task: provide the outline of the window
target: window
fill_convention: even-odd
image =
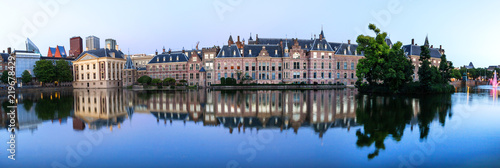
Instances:
[[[87,70],[89,70],[90,69],[88,63],[87,66]]]
[[[340,69],[340,62],[337,62],[337,69]]]
[[[93,64],[93,69],[96,69],[96,64]]]
[[[354,73],[351,73],[351,78],[354,78]]]
[[[321,65],[321,69],[324,69],[324,63],[322,61]]]
[[[315,51],[313,54],[313,58],[317,58],[317,53]],[[319,45],[319,44],[318,43],[318,45]]]
[[[328,78],[332,78],[332,73],[330,72],[328,76]]]
[[[272,73],[272,80],[275,80],[275,73]]]
[[[316,63],[314,63],[313,66],[314,69],[316,69]]]
[[[255,76],[256,75],[254,71],[252,74],[252,79],[256,80],[254,79],[256,79]]]
[[[272,71],[275,71],[275,63],[272,63],[271,67]]]
[[[304,61],[303,65],[303,69],[307,69],[307,65]]]
[[[352,70],[356,69],[354,67],[354,62],[351,62],[351,70]]]
[[[337,78],[340,78],[340,73],[337,73]]]
[[[347,62],[344,62],[344,69],[347,69]]]
[[[344,78],[347,78],[347,73],[344,73]]]
[[[193,58],[193,62],[196,62],[197,60],[197,56],[194,56]]]
[[[245,63],[245,70],[248,71],[249,71],[249,63]]]
[[[304,72],[303,74],[303,78],[306,79],[307,76],[305,75],[308,73]]]
[[[218,77],[217,80],[220,80],[221,78],[221,73],[218,73]]]
[[[278,71],[281,71],[282,69],[282,63],[279,63],[278,66]]]
[[[316,72],[313,73],[313,78],[316,78]]]
[[[255,71],[256,69],[256,63],[252,63],[252,71]],[[255,78],[254,77],[254,79],[255,79]]]
[[[321,75],[321,78],[324,78],[324,73],[322,71]]]

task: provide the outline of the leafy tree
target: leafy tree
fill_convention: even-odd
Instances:
[[[452,62],[448,62],[445,54],[444,53],[441,57],[441,61],[439,66],[439,70],[441,74],[442,79],[443,80],[439,82],[445,84],[449,82],[452,77],[452,71],[454,67],[453,66]]]
[[[56,61],[55,70],[56,76],[55,80],[61,82],[68,82],[73,80],[72,71],[71,71],[69,63],[63,59],[61,59]]]
[[[24,70],[26,71],[23,71],[22,76],[22,82],[24,83],[28,83],[32,81],[32,76],[28,70]]]
[[[389,87],[391,91],[398,92],[405,83],[412,81],[412,75],[414,67],[409,59],[407,59],[402,48],[401,49],[402,43],[400,42],[395,43],[392,48],[387,44],[385,40],[388,34],[384,32],[383,33],[374,25],[370,23],[369,29],[374,31],[376,37],[365,36],[363,35],[358,36],[357,41],[359,43],[358,52],[364,52],[365,57],[358,62],[356,74],[358,78],[356,85],[358,88],[362,85],[362,80],[366,79],[368,86],[373,86],[381,84]]]
[[[384,84],[389,86],[392,91],[396,91],[400,90],[402,86],[406,83],[410,82],[413,80],[412,76],[414,67],[409,59],[407,59],[402,48],[401,49],[402,43],[398,42],[393,45],[392,49],[390,49],[389,54],[385,59],[386,59],[384,66],[383,80]]]
[[[142,84],[145,85],[143,84],[147,84],[151,83],[152,79],[151,77],[144,75],[145,76],[141,76],[137,81]]]
[[[1,81],[4,83],[8,83],[8,78],[9,74],[8,76],[8,70],[7,72],[6,70],[2,72]]]
[[[433,74],[431,66],[430,57],[430,51],[428,46],[426,45],[422,46],[421,47],[421,52],[419,60],[421,63],[421,65],[418,72],[419,78],[419,80],[421,84],[421,86],[424,91],[428,91],[430,89],[431,85],[433,82]]]
[[[187,80],[180,80],[180,82],[182,85],[186,85],[187,84]]]
[[[359,35],[356,40],[359,45],[357,49],[359,53],[360,52],[364,52],[365,58],[359,60],[357,67],[356,75],[359,81],[366,79],[369,85],[377,84],[375,83],[382,79],[383,72],[385,67],[383,66],[385,62],[383,58],[388,55],[390,47],[386,44],[385,39],[387,37],[387,33],[380,33],[380,29],[377,28],[374,24],[370,24],[369,29],[375,31],[376,37],[372,37],[363,35]]]
[[[152,79],[151,83],[154,85],[157,85],[163,82],[162,81],[161,79],[155,79],[157,78],[153,79]]]
[[[165,78],[163,81],[164,84],[169,85],[175,85],[176,81],[174,78]]]
[[[49,83],[54,81],[56,76],[55,69],[51,61],[47,60],[40,60],[35,63],[35,66],[33,70],[34,73],[36,78],[40,81],[44,83]]]
[[[226,79],[227,78],[223,77],[219,80],[221,80],[221,84],[224,85],[226,84]]]

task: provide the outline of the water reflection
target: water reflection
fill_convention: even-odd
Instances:
[[[124,121],[133,119],[134,112],[150,115],[150,122],[154,122],[166,124],[176,121],[185,122],[202,123],[203,127],[224,127],[230,134],[267,129],[278,130],[282,132],[289,130],[299,135],[299,130],[306,129],[314,130],[317,137],[322,138],[329,129],[338,128],[348,131],[355,128],[356,145],[361,148],[374,146],[375,150],[367,154],[369,159],[376,157],[380,151],[385,149],[385,140],[391,139],[397,142],[401,140],[405,130],[409,127],[412,132],[417,126],[422,140],[426,140],[430,130],[430,124],[435,121],[439,122],[441,126],[445,125],[446,117],[453,117],[450,111],[451,103],[451,95],[437,95],[422,97],[406,97],[359,95],[355,89],[331,90],[319,90],[297,91],[293,90],[279,91],[266,90],[258,91],[209,91],[199,90],[148,92],[137,92],[126,90],[110,89],[112,90],[74,90],[45,93],[24,94],[20,96],[18,124],[18,129],[28,129],[33,131],[44,121],[57,121],[62,124],[66,122],[68,117],[72,117],[72,123],[74,131],[108,129],[120,129]],[[1,119],[3,128],[7,128],[6,105],[4,101]]]
[[[356,111],[357,120],[359,124],[363,125],[363,130],[359,129],[355,132],[358,139],[356,143],[357,147],[370,147],[373,143],[376,149],[372,153],[368,154],[368,158],[371,159],[377,156],[380,150],[384,150],[385,146],[384,141],[389,137],[398,142],[401,141],[405,128],[409,125],[412,132],[414,126],[418,125],[421,140],[425,140],[429,134],[430,124],[437,118],[441,124],[441,126],[445,126],[445,120],[446,116],[451,117],[450,109],[451,105],[451,95],[447,94],[448,95],[437,95],[417,97],[410,98],[410,97],[379,96],[359,95],[357,98],[358,105]]]

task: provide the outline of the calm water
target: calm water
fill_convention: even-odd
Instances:
[[[154,167],[399,167],[500,167],[500,110],[499,93],[486,87],[459,91],[455,94],[414,97],[361,95],[354,90],[286,91],[207,91],[149,92],[136,92],[125,90],[74,90],[46,93],[23,94],[19,96],[16,142],[16,161],[7,160],[8,136],[6,126],[5,105],[2,109],[0,139],[0,167],[129,167],[133,166]]]

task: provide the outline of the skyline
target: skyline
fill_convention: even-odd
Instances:
[[[494,9],[500,2],[492,1],[485,3],[478,3],[463,1],[459,4],[455,3],[426,1],[422,2],[407,0],[389,0],[381,2],[334,2],[326,1],[304,2],[275,1],[271,2],[257,0],[251,1],[238,0],[234,1],[221,0],[180,2],[176,1],[158,2],[150,0],[138,2],[128,1],[119,1],[122,3],[90,1],[82,2],[48,0],[27,2],[34,5],[25,6],[26,2],[3,1],[4,11],[17,17],[1,17],[8,25],[0,30],[0,38],[5,39],[0,42],[1,51],[10,47],[17,49],[24,49],[24,42],[28,36],[37,46],[44,56],[49,46],[63,45],[69,52],[69,38],[79,35],[83,39],[92,34],[100,38],[100,43],[104,44],[104,39],[114,38],[124,54],[140,54],[153,54],[156,50],[161,51],[163,47],[174,50],[189,49],[195,48],[197,42],[200,41],[200,48],[226,44],[230,34],[235,38],[239,36],[247,41],[251,33],[254,39],[257,33],[262,38],[292,38],[309,39],[312,33],[317,36],[323,27],[327,41],[333,42],[354,42],[359,34],[374,36],[367,28],[369,23],[373,23],[389,34],[393,42],[400,41],[404,44],[411,44],[411,39],[415,39],[415,43],[422,45],[427,34],[430,42],[435,47],[442,45],[449,60],[453,61],[455,67],[467,65],[472,61],[477,68],[500,64],[500,59],[491,55],[485,48],[495,48],[495,39],[500,38],[498,31],[494,30],[499,24],[494,17],[500,13]],[[22,30],[30,24],[36,29],[30,33],[26,33]],[[435,26],[419,26],[427,24]]]

